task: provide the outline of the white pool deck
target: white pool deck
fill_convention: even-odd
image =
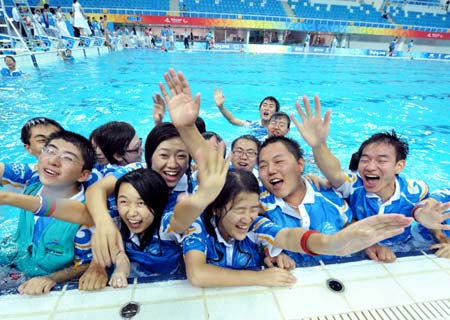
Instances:
[[[140,305],[140,310],[133,319],[228,319],[232,320],[241,319],[365,319],[420,319],[443,320],[450,319],[450,259],[444,259],[431,255],[424,255],[400,258],[394,263],[389,264],[379,263],[367,260],[342,264],[324,265],[307,268],[297,268],[293,272],[299,281],[293,288],[238,287],[228,288],[194,288],[185,280],[176,280],[163,282],[139,284],[136,282],[123,289],[108,288],[95,292],[86,292],[64,288],[60,291],[55,291],[43,296],[34,296],[6,295],[0,296],[0,319],[62,319],[66,320],[95,319],[122,319],[119,313],[120,308],[129,301],[137,301]],[[325,286],[328,278],[339,279],[346,286],[343,293],[334,293]]]

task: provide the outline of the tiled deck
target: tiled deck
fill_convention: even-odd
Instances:
[[[424,255],[399,258],[396,263],[388,264],[378,263],[366,260],[341,264],[324,265],[306,268],[299,268],[293,271],[298,279],[297,284],[292,288],[238,287],[233,288],[209,289],[194,288],[185,280],[176,280],[152,283],[133,284],[124,289],[115,289],[107,288],[98,292],[85,292],[64,288],[60,291],[53,291],[47,295],[35,297],[15,295],[4,295],[0,297],[0,319],[62,319],[66,320],[95,319],[121,319],[119,313],[120,307],[131,300],[140,303],[140,312],[132,319],[232,319],[301,319],[311,317],[315,319],[370,319],[366,316],[358,317],[349,316],[329,317],[324,316],[367,310],[392,307],[437,300],[444,300],[443,304],[450,306],[450,259],[442,259],[432,255]],[[343,293],[334,293],[325,286],[328,278],[339,279],[346,286]],[[440,315],[429,315],[430,319],[450,319],[443,307]],[[378,315],[371,319],[403,319],[392,316],[387,318]],[[417,319],[407,315],[404,319]]]

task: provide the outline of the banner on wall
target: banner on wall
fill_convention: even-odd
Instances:
[[[339,33],[361,34],[387,36],[396,36],[414,38],[424,38],[440,40],[450,40],[450,32],[434,32],[414,30],[399,28],[395,29],[378,27],[362,26],[354,26],[352,22],[342,22],[342,24],[329,24],[322,21],[309,19],[297,21],[273,21],[253,20],[233,19],[211,18],[199,18],[176,16],[160,16],[138,15],[128,15],[124,14],[112,15],[108,15],[112,21],[122,23],[133,23],[160,25],[169,25],[191,27],[195,26],[200,27],[214,28],[214,27],[254,29],[281,30],[308,31],[313,30],[316,32]]]

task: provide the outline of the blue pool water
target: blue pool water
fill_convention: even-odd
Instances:
[[[373,59],[348,57],[222,53],[210,52],[163,52],[128,50],[97,58],[79,59],[73,63],[57,62],[53,65],[27,70],[28,76],[21,79],[0,79],[0,162],[34,162],[33,158],[27,155],[20,142],[20,128],[30,117],[44,116],[56,119],[66,128],[88,136],[93,129],[107,121],[120,120],[132,123],[141,137],[145,137],[153,126],[152,113],[152,95],[158,91],[158,82],[163,80],[163,73],[170,67],[183,71],[195,92],[201,92],[201,116],[207,121],[207,129],[218,132],[229,145],[234,138],[246,131],[242,128],[233,127],[226,122],[214,104],[213,91],[216,86],[222,87],[226,100],[226,105],[238,118],[253,120],[258,119],[258,104],[264,96],[271,95],[279,98],[283,111],[290,113],[295,111],[295,101],[306,95],[320,94],[323,109],[332,108],[332,126],[329,143],[333,151],[346,167],[352,154],[367,137],[376,132],[395,128],[410,144],[410,153],[405,171],[406,176],[427,181],[431,189],[448,186],[450,179],[449,135],[450,129],[448,114],[450,98],[450,64],[445,62],[405,60],[382,58]],[[11,233],[16,226],[10,211],[7,215],[0,215],[0,236]],[[311,160],[311,153],[293,126],[290,135],[300,141],[306,152],[307,171],[318,172]],[[5,212],[5,207],[0,207],[0,212]]]
[[[34,116],[46,116],[58,120],[65,127],[88,136],[94,128],[110,120],[127,121],[134,125],[141,136],[145,137],[153,125],[152,116],[152,95],[158,91],[158,82],[163,80],[162,74],[170,67],[183,71],[190,82],[194,92],[201,92],[201,115],[207,122],[207,128],[218,132],[229,142],[246,130],[229,125],[214,106],[213,91],[216,86],[222,87],[226,98],[226,105],[238,118],[254,120],[258,118],[258,105],[263,96],[272,95],[279,99],[284,112],[295,112],[294,103],[304,95],[320,94],[323,109],[332,108],[332,126],[329,143],[332,149],[345,166],[362,141],[375,132],[394,128],[409,141],[411,150],[405,171],[406,176],[426,180],[432,189],[447,186],[450,179],[450,153],[448,144],[450,132],[448,112],[450,105],[450,64],[446,62],[325,56],[282,55],[205,52],[157,52],[145,50],[126,50],[98,58],[79,59],[72,64],[60,61],[37,70],[26,70],[30,76],[22,79],[0,80],[0,132],[2,144],[0,151],[0,162],[33,161],[25,152],[19,138],[21,127],[26,120]],[[290,136],[301,139],[294,127]],[[311,164],[307,170],[315,172],[316,168]]]

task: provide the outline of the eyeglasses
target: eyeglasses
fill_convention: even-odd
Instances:
[[[142,147],[142,138],[139,138],[139,142],[140,141],[137,147],[133,149],[127,149],[126,148],[125,153],[139,153]]]
[[[249,150],[237,149],[232,151],[233,155],[239,157],[245,154],[247,157],[251,159],[256,157],[257,156],[257,152],[253,150]]]
[[[47,146],[43,148],[42,149],[42,154],[48,156],[57,156],[60,158],[61,162],[70,165],[77,163],[81,162],[80,161],[76,159],[76,156],[70,153],[65,152],[63,153],[59,153],[57,148],[52,146]]]
[[[276,126],[281,129],[286,128],[288,127],[286,126],[288,126],[286,122],[282,121],[270,121],[270,125],[275,127]]]

